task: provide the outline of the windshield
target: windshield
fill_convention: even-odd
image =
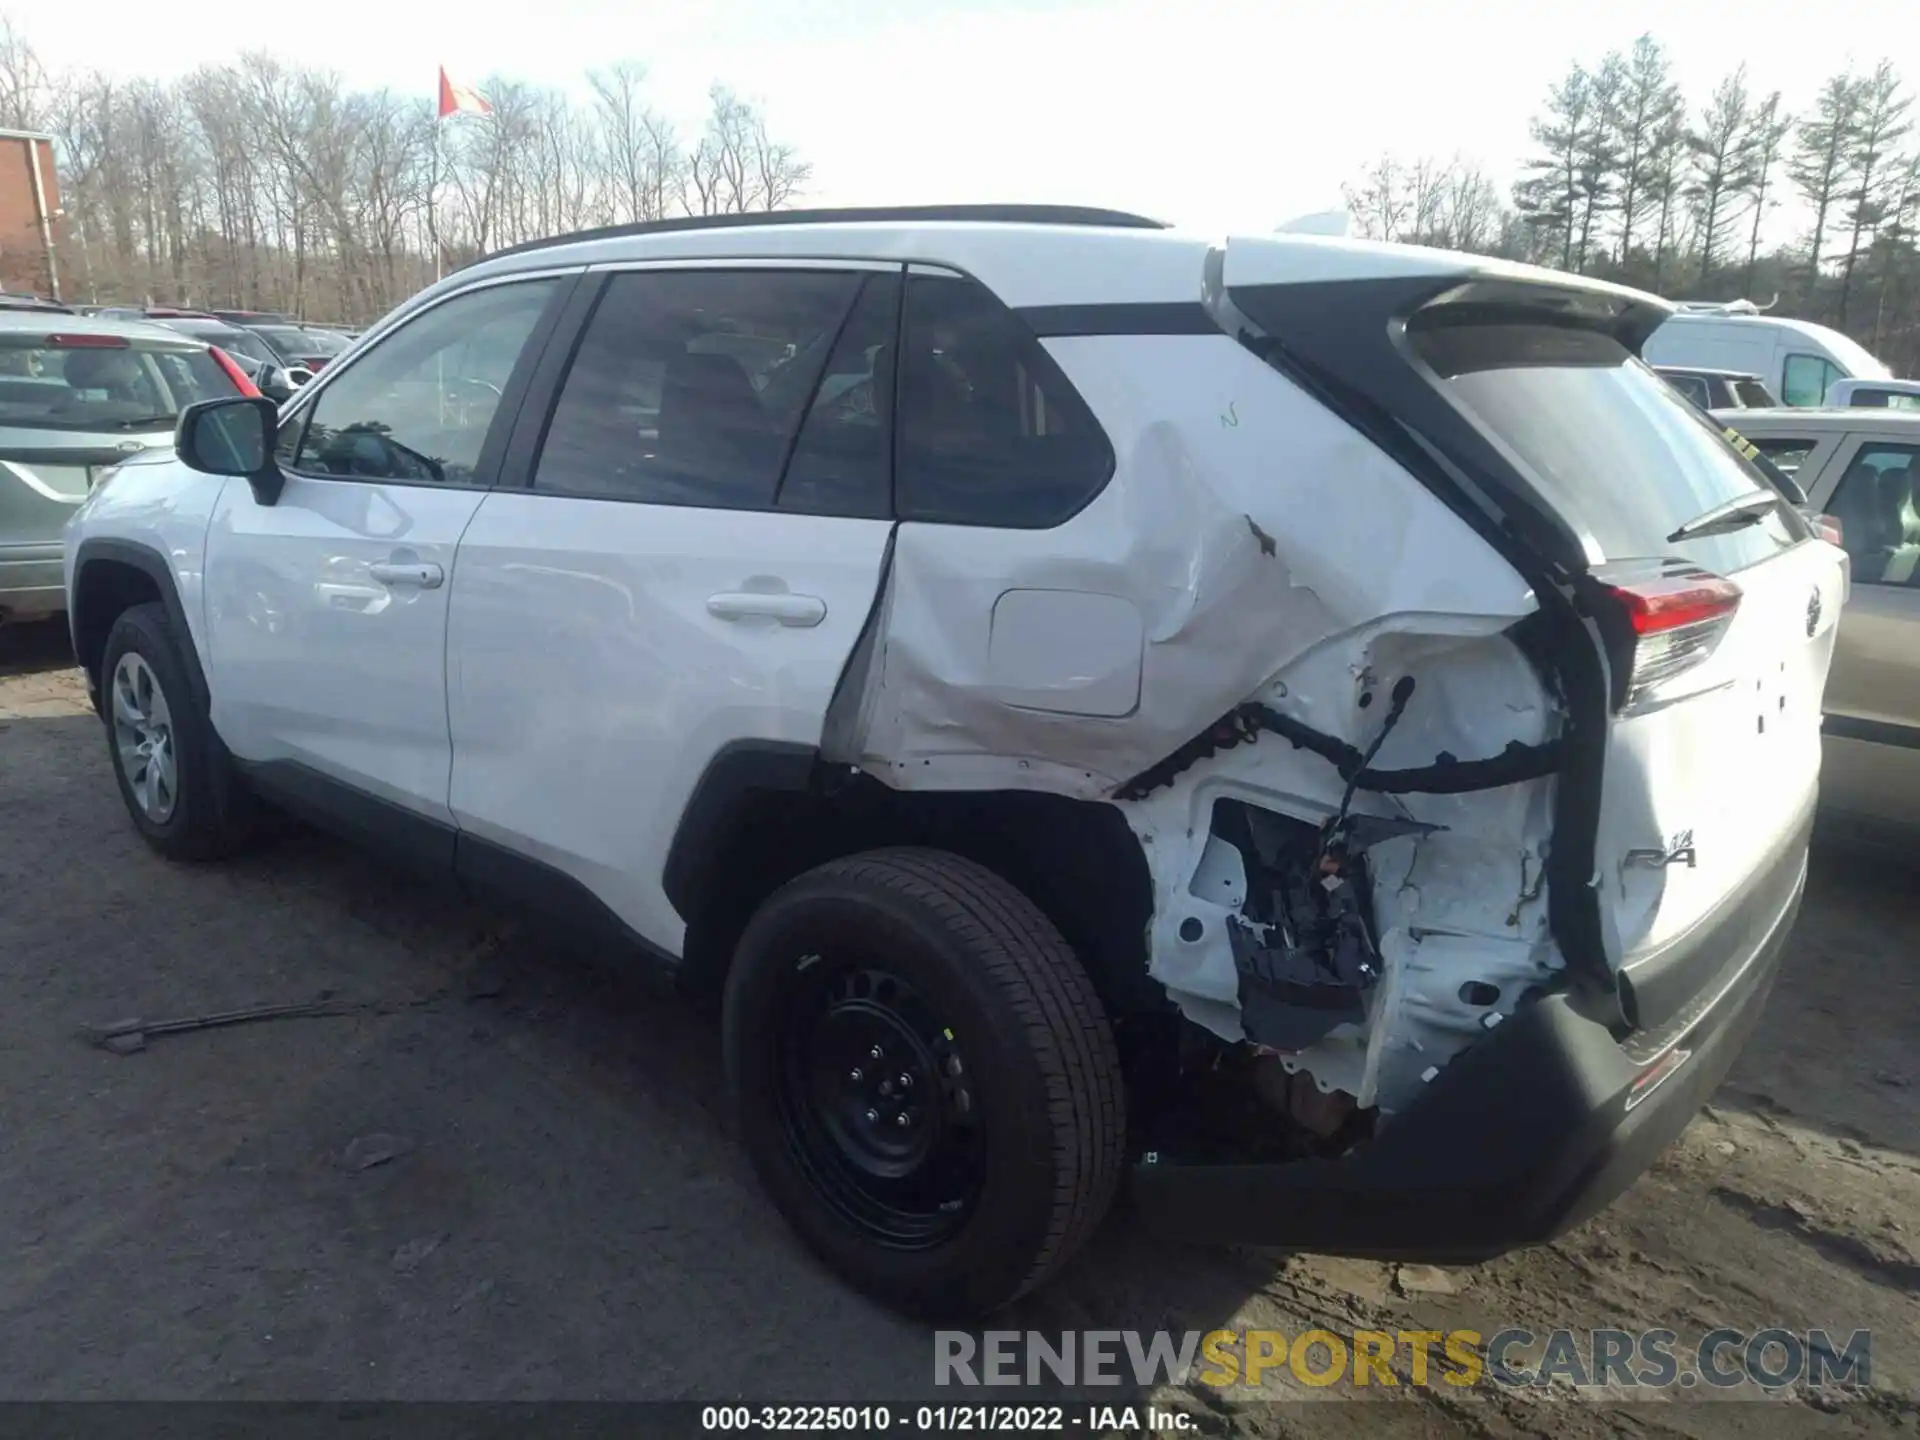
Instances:
[[[1724,574],[1764,559],[1797,539],[1786,521],[1772,513],[1739,530],[1672,543],[1665,538],[1713,508],[1761,490],[1777,493],[1774,482],[1739,456],[1706,417],[1615,340],[1594,331],[1546,324],[1442,323],[1408,331],[1415,350],[1443,379],[1457,404],[1512,451],[1530,473],[1542,499],[1586,536],[1592,561],[1677,555]]]
[[[1818,340],[1841,366],[1845,374],[1855,378],[1878,380],[1893,379],[1892,371],[1876,357],[1845,334],[1822,326],[1807,324],[1804,331]]]
[[[90,334],[55,336],[0,335],[0,426],[65,431],[122,432],[172,428],[181,409],[197,401],[234,396],[239,389],[203,345]]]
[[[335,332],[313,329],[309,329],[303,332],[308,339],[309,353],[322,356],[332,356],[341,353],[349,343],[348,338]]]
[[[251,333],[262,338],[281,355],[291,360],[328,352],[320,351],[308,333],[293,326],[251,326]]]

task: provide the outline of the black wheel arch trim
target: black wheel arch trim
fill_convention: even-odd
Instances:
[[[73,583],[68,614],[70,642],[88,675],[96,708],[100,707],[99,691],[104,679],[97,673],[101,651],[90,656],[83,642],[83,625],[92,617],[83,615],[80,602],[86,591],[85,578],[89,566],[102,561],[132,567],[154,582],[171,623],[183,638],[183,658],[196,704],[204,711],[210,706],[210,692],[192,629],[185,612],[174,573],[166,557],[149,545],[112,537],[91,537],[83,540],[76,551]]]
[[[662,880],[664,893],[682,918],[691,924],[714,889],[722,859],[720,843],[749,812],[757,796],[767,792],[803,793],[814,789],[821,759],[816,747],[798,743],[767,740],[735,740],[724,745],[713,755],[687,798],[667,853]]]

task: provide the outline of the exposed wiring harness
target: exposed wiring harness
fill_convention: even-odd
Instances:
[[[1123,783],[1114,793],[1119,800],[1138,800],[1169,784],[1191,766],[1215,753],[1257,740],[1262,732],[1270,732],[1327,760],[1349,784],[1341,811],[1343,815],[1356,790],[1384,794],[1458,794],[1503,787],[1555,774],[1564,763],[1564,744],[1558,739],[1536,746],[1514,740],[1495,756],[1463,761],[1444,751],[1429,765],[1389,770],[1374,770],[1370,763],[1405,704],[1401,690],[1410,698],[1414,682],[1405,676],[1394,688],[1394,707],[1387,724],[1366,751],[1315,729],[1260,702],[1244,702],[1160,761]]]

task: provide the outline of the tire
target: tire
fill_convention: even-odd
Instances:
[[[199,861],[226,857],[244,846],[252,830],[253,804],[212,724],[187,667],[193,663],[162,604],[151,602],[130,607],[116,618],[108,633],[101,662],[100,691],[109,759],[131,820],[147,843],[167,858]],[[167,803],[156,805],[154,792],[134,780],[153,769],[151,757],[145,771],[122,755],[129,735],[145,735],[147,744],[161,730],[173,781],[158,792]],[[125,680],[137,693],[135,710],[124,709],[117,689]],[[134,714],[149,722],[144,728],[125,724]]]
[[[813,1250],[856,1288],[905,1313],[930,1319],[965,1320],[984,1315],[1040,1285],[1092,1235],[1112,1202],[1123,1162],[1126,1128],[1119,1061],[1109,1023],[1084,969],[1048,918],[1014,886],[980,864],[934,849],[892,849],[846,857],[811,870],[771,896],[747,925],[728,975],[722,1014],[726,1061],[744,1147],[777,1207]],[[923,1134],[931,1153],[906,1175],[876,1179],[854,1158],[891,1143],[896,1120],[902,1136]],[[882,1088],[933,1066],[935,1084],[878,1095],[860,1057],[888,1050],[873,1066]],[[879,1038],[867,1051],[865,1025]]]

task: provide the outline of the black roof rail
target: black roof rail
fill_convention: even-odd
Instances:
[[[1165,230],[1166,223],[1131,213],[1091,207],[1031,204],[964,204],[915,206],[806,209],[681,217],[608,226],[551,236],[488,253],[469,264],[568,244],[643,235],[739,228],[816,224],[944,222],[970,222]]]

